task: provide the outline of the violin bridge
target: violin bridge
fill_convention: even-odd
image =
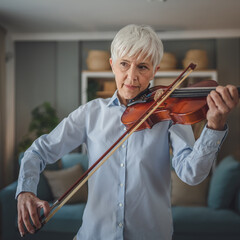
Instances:
[[[164,90],[162,89],[158,89],[155,94],[154,96],[154,100],[157,101],[157,100],[164,92]]]

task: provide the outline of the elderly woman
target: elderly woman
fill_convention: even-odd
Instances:
[[[159,122],[150,129],[135,132],[88,181],[89,195],[83,217],[83,223],[77,234],[76,239],[93,240],[93,239],[106,240],[120,239],[129,240],[143,239],[150,240],[171,240],[173,231],[172,224],[170,193],[170,162],[169,145],[171,140],[173,151],[172,164],[179,177],[185,182],[192,185],[200,183],[208,175],[214,160],[227,131],[226,120],[228,114],[236,105],[238,101],[238,94],[236,88],[232,86],[217,87],[216,91],[212,91],[207,98],[209,109],[207,116],[207,123],[199,139],[195,143],[191,126],[181,125],[173,125],[171,121]],[[133,98],[146,89],[158,69],[163,52],[163,46],[156,33],[149,26],[128,25],[119,31],[112,42],[110,63],[116,80],[117,90],[111,99],[96,99],[78,108],[60,123],[52,132],[37,139],[26,152],[22,161],[16,195],[18,199],[18,224],[20,233],[24,235],[24,224],[29,233],[34,233],[34,227],[30,224],[29,216],[36,228],[40,228],[38,209],[43,208],[46,216],[49,212],[49,207],[48,203],[37,198],[36,192],[40,171],[43,171],[45,165],[54,162],[81,144],[85,143],[87,147],[90,167],[125,131],[125,127],[121,122],[121,117],[129,100]]]

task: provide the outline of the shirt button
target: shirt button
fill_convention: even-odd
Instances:
[[[124,224],[120,223],[117,225],[121,228],[124,226],[122,225]]]
[[[119,207],[122,207],[124,205],[121,203],[119,203]]]
[[[122,183],[121,182],[120,187],[123,187],[125,185]]]
[[[122,163],[119,165],[122,167],[124,167],[124,164]]]
[[[217,141],[218,146],[220,143],[220,141]]]
[[[122,148],[126,147],[124,146],[126,145],[122,145]]]
[[[126,129],[128,128],[124,127],[124,131],[128,130]]]

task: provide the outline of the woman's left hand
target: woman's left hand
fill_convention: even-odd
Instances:
[[[232,109],[237,106],[239,99],[238,91],[236,87],[232,85],[228,85],[224,87],[222,86],[218,86],[215,91],[211,91],[207,98],[207,101],[209,109],[206,116],[208,123],[207,122],[207,127],[215,130],[223,130],[227,120],[227,118]]]

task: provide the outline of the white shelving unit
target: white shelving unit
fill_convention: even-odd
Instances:
[[[88,80],[91,79],[101,79],[106,78],[104,79],[110,78],[108,79],[114,78],[114,74],[110,71],[92,72],[94,71],[83,71],[82,73],[81,92],[81,103],[84,104],[87,102],[87,96]],[[190,76],[190,77],[195,78],[208,78],[217,81],[217,71],[215,70],[199,71],[195,70],[197,71],[192,72]],[[171,71],[158,71],[155,76],[155,78],[175,78],[179,76],[182,72],[184,70],[175,70]]]

